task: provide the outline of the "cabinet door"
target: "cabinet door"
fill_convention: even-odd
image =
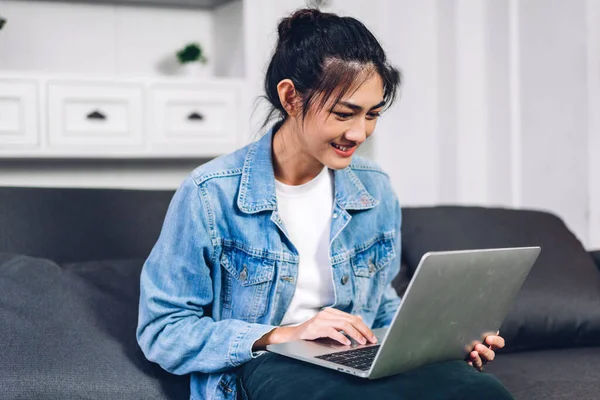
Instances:
[[[116,147],[127,146],[134,147],[142,145],[142,87],[135,84],[118,84],[83,82],[48,82],[48,142],[50,147],[62,147],[79,148],[89,150],[99,147]]]
[[[197,83],[195,84],[158,84],[153,86],[150,91],[151,105],[151,125],[153,134],[151,148],[156,151],[186,155],[191,154],[202,156],[216,155],[234,148],[239,132],[237,122],[240,112],[240,96],[238,87],[229,84],[209,83]]]
[[[37,147],[39,143],[38,119],[38,87],[36,81],[20,80],[0,80],[0,148],[10,148],[17,147],[22,148]]]

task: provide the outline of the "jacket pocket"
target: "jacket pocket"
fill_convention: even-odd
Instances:
[[[228,247],[223,250],[221,258],[221,265],[224,269],[223,278],[223,290],[222,294],[224,317],[244,320],[248,322],[255,322],[267,312],[270,299],[270,293],[275,270],[275,261],[265,258],[254,256],[235,247]]]
[[[386,281],[387,271],[387,267],[395,257],[394,242],[394,233],[383,235],[356,247],[354,256],[350,260],[353,272],[354,292],[354,310],[358,311],[360,310],[375,311],[379,306]]]

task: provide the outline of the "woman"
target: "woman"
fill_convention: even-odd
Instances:
[[[363,398],[366,394],[380,398],[512,398],[495,378],[480,373],[463,361],[437,364],[372,382],[260,351],[268,344],[303,339],[331,338],[347,345],[349,341],[342,331],[360,343],[377,342],[371,329],[388,326],[401,300],[390,284],[400,267],[400,208],[387,175],[375,164],[352,154],[373,133],[379,114],[395,100],[401,74],[387,63],[386,55],[374,36],[359,21],[305,8],[282,20],[278,26],[279,40],[267,72],[265,82],[266,95],[279,119],[259,141],[197,168],[181,185],[170,205],[160,236],[142,271],[138,341],[147,358],[174,374],[191,374],[191,399],[270,398]],[[478,345],[467,362],[479,369],[494,357],[493,348],[505,345],[501,336],[487,337],[490,347]]]

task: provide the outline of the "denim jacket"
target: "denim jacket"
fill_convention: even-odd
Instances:
[[[258,356],[252,349],[254,342],[280,324],[294,294],[299,260],[297,250],[287,236],[285,227],[278,213],[271,150],[273,132],[271,131],[258,141],[228,155],[217,158],[199,167],[191,173],[176,192],[171,202],[158,240],[145,263],[142,272],[137,340],[146,357],[173,374],[191,374],[191,399],[236,399],[236,368]],[[388,326],[401,300],[390,284],[400,268],[400,208],[387,175],[373,162],[354,155],[351,166],[334,172],[335,191],[329,248],[335,296],[333,307],[362,317],[368,326],[375,328]]]

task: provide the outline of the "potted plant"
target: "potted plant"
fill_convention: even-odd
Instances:
[[[182,69],[187,75],[194,76],[206,75],[206,70],[205,66],[208,61],[200,44],[198,43],[191,43],[188,44],[176,53],[177,59]]]

